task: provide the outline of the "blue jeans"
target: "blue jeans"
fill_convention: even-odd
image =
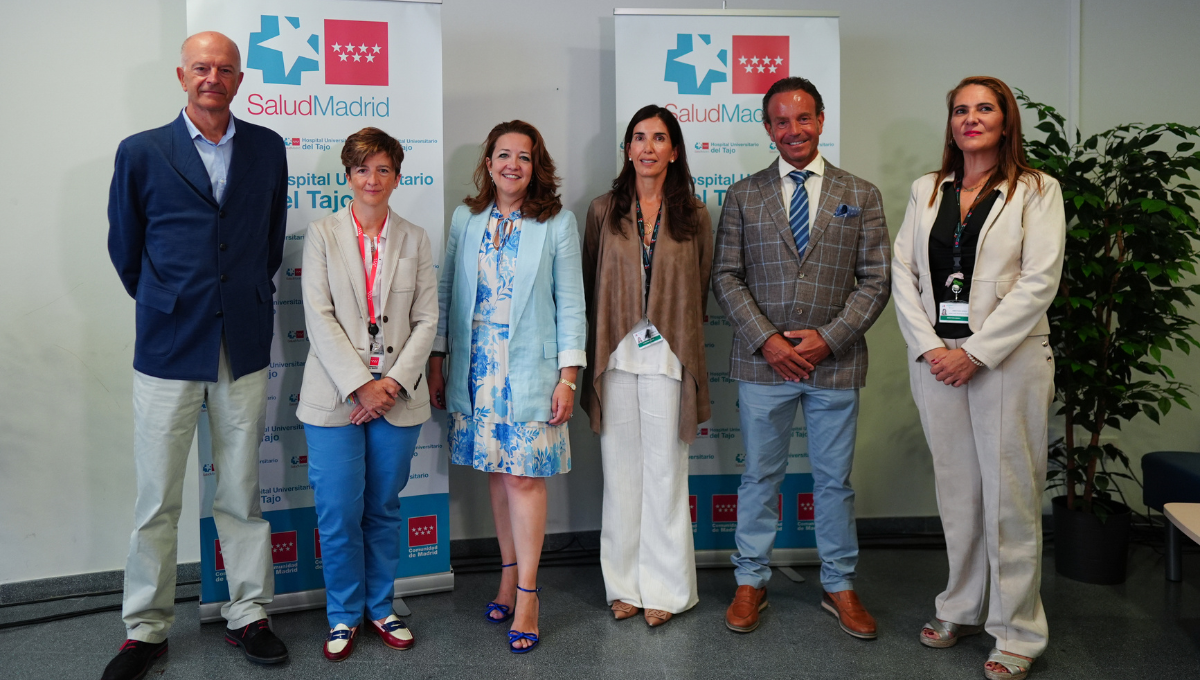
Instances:
[[[746,460],[738,495],[736,542],[738,550],[732,557],[737,584],[764,587],[772,574],[768,565],[776,535],[778,493],[786,471],[790,438],[798,405],[803,408],[808,438],[808,452],[814,484],[815,530],[818,553],[822,562],[820,578],[825,590],[831,593],[852,589],[858,555],[858,546],[853,509],[854,493],[849,481],[854,450],[859,399],[858,390],[818,389],[804,382],[767,385],[739,382],[739,407]]]
[[[323,572],[327,596],[327,618],[331,628],[341,623],[353,628],[362,622],[364,611],[371,620],[383,619],[392,613],[393,585],[400,557],[402,523],[399,494],[408,481],[410,467],[421,426],[397,427],[380,418],[359,426],[323,427],[304,424],[309,453],[309,479],[313,488],[323,557]]]

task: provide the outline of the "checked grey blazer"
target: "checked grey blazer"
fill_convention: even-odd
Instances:
[[[780,384],[784,382],[759,351],[770,335],[788,330],[817,329],[830,347],[832,354],[817,364],[808,381],[816,388],[849,389],[864,387],[868,361],[864,334],[880,315],[890,296],[890,240],[877,187],[826,162],[821,192],[808,244],[803,260],[799,257],[788,222],[776,163],[734,184],[726,194],[717,233],[712,278],[714,294],[735,330],[730,359],[730,378],[758,384]]]

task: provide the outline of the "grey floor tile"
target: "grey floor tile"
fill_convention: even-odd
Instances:
[[[728,569],[706,569],[699,572],[700,603],[662,627],[651,630],[640,617],[617,623],[606,608],[600,570],[597,566],[544,568],[541,574],[543,644],[533,653],[520,656],[507,653],[505,627],[483,621],[483,605],[494,596],[498,573],[458,575],[454,592],[406,599],[414,614],[407,620],[419,639],[413,651],[387,650],[372,634],[363,636],[352,658],[335,666],[320,655],[327,623],[321,610],[275,616],[272,626],[291,648],[291,661],[280,667],[253,667],[224,642],[221,624],[199,625],[196,603],[179,604],[168,657],[148,676],[156,680],[215,678],[299,680],[333,678],[375,679],[460,678],[471,680],[542,678],[585,680],[592,678],[801,678],[828,679],[909,677],[938,679],[979,678],[992,640],[978,635],[948,650],[927,650],[916,639],[945,580],[945,554],[938,550],[863,550],[857,590],[879,622],[880,638],[869,642],[847,637],[820,607],[821,590],[817,568],[799,568],[808,582],[796,585],[778,573],[769,584],[770,605],[757,632],[741,636],[725,629],[722,616],[736,586]],[[1200,556],[1188,555],[1183,584],[1164,582],[1161,556],[1146,547],[1135,548],[1128,582],[1120,586],[1090,586],[1056,576],[1049,549],[1043,573],[1043,593],[1051,629],[1051,646],[1033,668],[1038,680],[1116,678],[1163,680],[1200,678]],[[118,612],[0,631],[0,678],[96,678],[124,637]],[[110,596],[0,609],[0,623],[120,601]]]

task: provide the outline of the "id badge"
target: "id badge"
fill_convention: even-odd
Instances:
[[[643,349],[659,342],[663,341],[662,336],[651,323],[643,330],[635,333],[634,337],[639,349]]]
[[[374,374],[382,373],[384,361],[384,353],[381,343],[373,342],[371,345],[371,354],[369,360],[369,371]]]
[[[969,303],[965,301],[955,301],[944,301],[939,304],[939,313],[938,320],[940,323],[963,324],[968,324]]]

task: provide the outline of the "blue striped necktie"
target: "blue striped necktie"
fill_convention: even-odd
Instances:
[[[787,176],[797,183],[790,204],[789,220],[790,228],[796,244],[799,257],[803,259],[809,240],[809,197],[804,184],[811,171],[792,171]]]

